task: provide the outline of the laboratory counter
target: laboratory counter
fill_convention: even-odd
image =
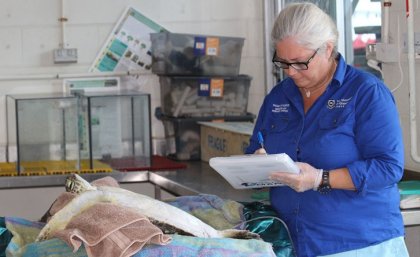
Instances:
[[[185,195],[193,195],[201,193],[206,194],[213,194],[222,198],[245,202],[258,200],[258,196],[262,194],[268,189],[254,190],[256,189],[242,190],[237,190],[233,188],[205,162],[199,161],[186,162],[188,168],[180,170],[158,171],[150,172],[146,171],[126,172],[120,172],[116,171],[108,173],[83,174],[82,176],[89,181],[108,175],[114,177],[121,183],[130,183],[147,182],[152,183],[155,187],[155,198],[160,199],[162,190],[166,191],[176,196]],[[0,177],[0,189],[34,187],[62,186],[65,182],[66,175],[52,175],[48,176],[7,177]],[[416,209],[410,209],[402,210],[405,226],[415,226],[420,225],[420,208]]]

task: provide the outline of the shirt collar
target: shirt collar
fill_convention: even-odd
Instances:
[[[336,58],[337,64],[336,70],[333,76],[332,81],[333,79],[332,86],[335,86],[340,87],[343,83],[347,67],[347,65],[344,59],[340,53],[339,52]],[[279,83],[282,84],[282,89],[286,94],[289,97],[294,99],[295,100],[299,100],[300,98],[300,94],[298,89],[291,78],[287,77],[282,81]]]
[[[336,70],[332,79],[336,81],[336,83],[333,83],[340,87],[343,83],[346,71],[347,65],[343,57],[339,52],[337,58],[336,56],[337,65]]]

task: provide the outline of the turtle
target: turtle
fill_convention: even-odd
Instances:
[[[73,174],[66,178],[66,191],[78,194],[59,211],[53,215],[41,230],[37,237],[36,241],[42,241],[52,238],[55,232],[65,229],[72,218],[97,203],[101,202],[105,202],[119,205],[123,208],[130,208],[140,213],[148,218],[150,222],[157,226],[166,234],[175,234],[192,236],[206,238],[220,238],[257,239],[261,240],[260,236],[256,233],[251,232],[247,230],[234,229],[218,230],[205,223],[196,217],[183,210],[164,202],[145,195],[136,193],[119,187],[107,186],[94,186],[77,174]]]

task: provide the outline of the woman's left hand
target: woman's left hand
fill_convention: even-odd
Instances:
[[[298,192],[303,192],[312,189],[316,191],[321,181],[322,173],[322,169],[317,169],[313,167],[307,163],[295,162],[301,171],[297,174],[282,172],[275,172],[270,175],[270,179],[279,181],[284,184],[292,188]]]

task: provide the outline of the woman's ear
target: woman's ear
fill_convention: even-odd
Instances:
[[[334,44],[331,42],[327,42],[326,45],[326,56],[329,56],[330,58],[334,57],[332,56],[334,48]]]

